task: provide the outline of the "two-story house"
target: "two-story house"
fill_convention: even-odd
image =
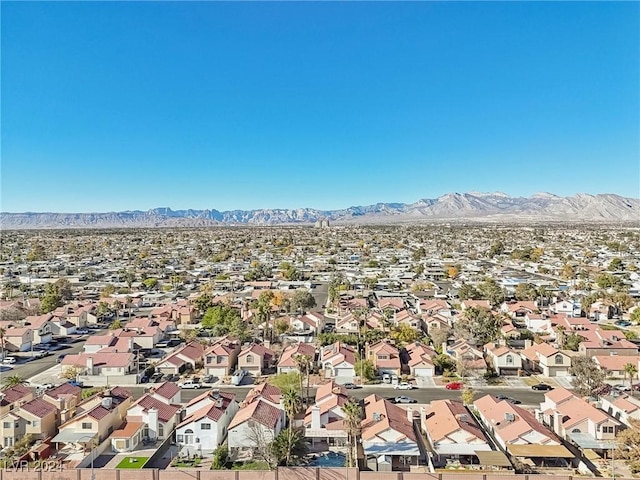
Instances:
[[[367,359],[371,361],[378,374],[401,375],[401,363],[399,350],[387,340],[381,340],[370,345],[368,343],[365,349],[365,355]]]
[[[501,376],[518,375],[518,371],[522,368],[522,360],[520,353],[502,344],[496,342],[492,342],[485,345],[485,353],[488,361],[493,367],[497,374]]]
[[[261,375],[268,369],[272,367],[275,360],[275,355],[272,350],[260,344],[253,343],[244,347],[243,347],[238,355],[238,369],[244,370],[254,375]]]
[[[214,376],[221,379],[233,373],[236,367],[238,354],[240,353],[241,347],[239,342],[225,336],[207,348],[204,354],[204,366],[206,374]]]
[[[545,377],[566,376],[570,375],[571,362],[572,356],[566,351],[558,349],[547,343],[542,343],[538,344],[534,343],[520,352],[523,364],[528,370],[541,372]]]
[[[335,379],[336,382],[342,384],[349,382],[353,382],[355,375],[356,354],[354,349],[349,345],[339,342],[322,347],[320,354],[320,368],[323,373],[325,378],[330,379]]]
[[[19,440],[29,434],[34,440],[43,440],[48,438],[56,433],[57,421],[57,409],[51,404],[39,398],[34,399],[25,403],[0,417],[0,436],[3,447],[11,447]]]
[[[299,370],[297,359],[300,355],[308,357],[312,365],[315,361],[316,353],[315,346],[307,343],[295,343],[286,347],[282,353],[277,363],[277,373],[286,373]]]
[[[319,441],[324,442],[329,445],[335,445],[340,446],[345,444],[347,440],[347,433],[344,427],[343,421],[346,416],[341,407],[349,400],[346,389],[332,381],[330,381],[318,387],[315,397],[315,403],[307,408],[304,419],[305,437],[312,440],[312,445]]]

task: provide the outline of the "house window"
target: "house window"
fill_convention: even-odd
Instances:
[[[557,365],[559,364],[563,364],[563,356],[561,354],[557,354],[555,357],[555,364]]]
[[[39,427],[40,425],[40,421],[38,420],[33,420],[32,425],[34,427]]]
[[[217,363],[219,364],[223,363],[223,361],[224,357],[222,356],[217,356]]]
[[[3,428],[11,428],[11,423],[9,422],[3,422]]]
[[[88,422],[83,422],[82,425],[82,429],[85,430],[90,430],[92,427],[92,423]]]
[[[161,423],[159,423],[158,426],[158,436],[160,437],[164,437],[164,425]]]
[[[602,429],[603,433],[614,433],[614,427],[612,426],[604,426]]]
[[[251,355],[247,355],[246,358],[246,363],[253,363],[253,356]]]
[[[211,430],[211,424],[209,423],[205,423],[201,424],[201,430]]]
[[[213,357],[211,356],[207,356],[206,359],[206,363],[209,364],[213,363]]]
[[[4,445],[5,447],[9,447],[13,446],[13,438],[11,437],[4,437]]]
[[[508,365],[512,365],[513,363],[513,356],[511,355],[507,355],[506,358],[506,362]]]
[[[177,437],[177,442],[179,443],[183,443],[184,441],[184,436],[180,434],[178,434]]]

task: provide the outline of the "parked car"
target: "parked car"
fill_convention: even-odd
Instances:
[[[624,391],[626,392],[631,391],[631,387],[628,385],[618,384],[613,386],[614,389],[620,391]]]
[[[411,390],[417,387],[410,383],[406,382],[404,382],[394,385],[394,389],[401,390]]]
[[[147,376],[142,376],[140,380],[141,383],[148,383],[149,379]]]
[[[547,384],[543,383],[538,383],[540,384],[533,385],[532,388],[533,390],[542,391],[546,391],[553,390],[553,387]]]
[[[86,329],[77,329],[76,332],[76,334],[85,335],[85,334],[89,334],[89,331]]]
[[[627,327],[631,326],[631,323],[627,321],[623,320],[619,320],[613,323],[616,325],[622,327]]]
[[[198,382],[193,379],[190,379],[185,381],[178,384],[179,387],[183,389],[199,389],[203,387],[201,383]]]
[[[461,390],[463,387],[464,386],[462,382],[451,382],[446,384],[445,388],[449,390]]]
[[[15,364],[17,361],[18,360],[14,357],[8,356],[10,357],[5,357],[2,361],[2,363],[7,364]]]
[[[395,403],[409,403],[409,404],[413,403],[417,403],[417,400],[407,396],[398,396],[394,398]]]
[[[58,355],[56,362],[59,363],[63,362],[62,361],[66,356],[66,354],[62,354]]]
[[[231,380],[232,385],[239,385],[243,382],[242,381],[246,375],[246,371],[241,369],[235,372],[232,377]]]
[[[382,375],[382,382],[388,384],[392,383],[391,382],[391,377],[390,375],[385,373],[385,374]]]
[[[343,384],[343,386],[347,389],[357,389],[361,387],[351,382],[348,382]]]
[[[67,383],[73,386],[79,387],[83,387],[83,382],[79,381],[71,380],[70,379]]]
[[[44,383],[46,384],[37,385],[36,388],[37,391],[45,391],[49,389],[53,388],[56,386],[52,383]]]

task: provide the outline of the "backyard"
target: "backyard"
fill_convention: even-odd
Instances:
[[[139,469],[143,468],[149,457],[125,457],[115,468],[122,469]]]

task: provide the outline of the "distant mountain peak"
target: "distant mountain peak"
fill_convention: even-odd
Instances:
[[[537,193],[529,197],[512,197],[501,192],[486,193],[476,192],[463,193],[451,192],[435,199],[423,198],[412,204],[382,202],[365,206],[354,206],[332,211],[307,208],[241,210],[219,211],[215,209],[193,210],[173,210],[168,207],[153,208],[145,212],[136,210],[119,212],[95,213],[0,213],[0,228],[10,229],[65,228],[180,227],[191,227],[223,225],[312,225],[319,219],[328,219],[333,223],[362,223],[377,224],[444,221],[523,222],[627,222],[640,223],[640,199],[628,198],[613,194],[579,194],[569,197],[563,197],[547,192]]]

